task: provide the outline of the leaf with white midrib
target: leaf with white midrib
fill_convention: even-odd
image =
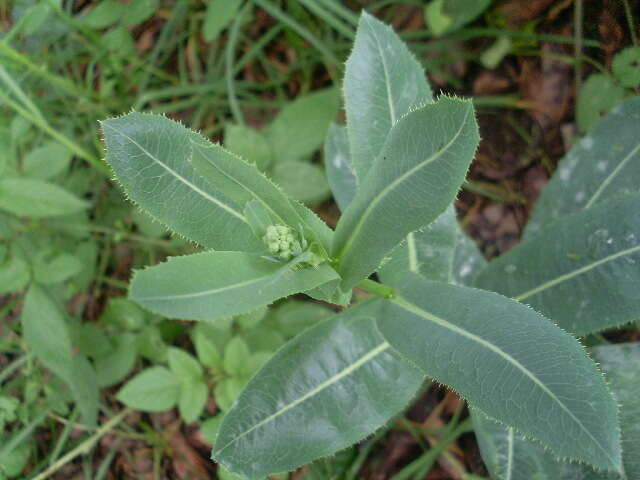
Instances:
[[[271,214],[277,223],[297,229],[304,227],[305,238],[309,241],[314,240],[320,245],[325,248],[314,228],[310,226],[296,210],[289,199],[280,188],[254,166],[232,153],[223,149],[220,145],[210,143],[204,138],[193,135],[190,140],[195,152],[191,161],[197,172],[215,188],[224,192],[239,205],[246,205],[249,201],[258,200]]]
[[[497,292],[528,304],[570,332],[581,335],[634,321],[640,318],[640,300],[634,287],[640,280],[640,272],[637,267],[640,262],[640,194],[627,194],[597,204],[589,209],[567,216],[550,224],[537,235],[523,242],[507,253],[492,261],[475,279],[479,287]]]
[[[567,281],[607,263],[617,259],[634,253],[640,251],[640,245],[638,245],[621,251],[579,268],[565,273],[545,282],[538,286],[520,294],[513,296],[515,300],[521,301],[563,282]]]
[[[129,198],[157,220],[166,225],[177,234],[209,248],[221,250],[236,250],[258,252],[263,248],[259,239],[252,235],[251,229],[242,212],[242,206],[234,202],[223,192],[211,187],[193,168],[190,162],[193,152],[190,138],[195,134],[180,124],[163,116],[138,113],[134,112],[120,117],[108,119],[101,123],[107,148],[106,159]]]
[[[313,289],[328,282],[335,282],[338,277],[334,270],[326,264],[316,267],[290,268],[286,262],[275,262],[254,254],[239,252],[224,252],[210,251],[192,255],[171,258],[165,263],[137,272],[133,278],[129,294],[130,298],[153,312],[173,318],[196,320],[206,320],[243,313],[271,303],[283,297]]]
[[[525,229],[524,239],[532,238],[545,226],[557,219],[584,209],[589,209],[620,194],[637,192],[640,181],[640,144],[637,133],[637,126],[640,121],[640,97],[632,97],[617,106],[580,140],[575,144],[559,163],[557,168],[551,179],[541,193]]]
[[[350,248],[353,243],[361,233],[363,225],[379,203],[383,201],[389,194],[418,172],[441,157],[446,152],[450,149],[453,144],[459,137],[464,127],[471,108],[468,108],[458,129],[449,141],[424,160],[419,163],[395,179],[374,197],[367,207],[357,223],[348,240],[338,254],[341,255]]]
[[[299,404],[316,395],[334,384],[343,378],[355,372],[358,368],[390,348],[390,346],[387,342],[383,342],[366,353],[355,362],[349,365],[342,370],[292,402],[284,406],[255,425],[239,434],[219,449],[216,449],[216,455],[221,455],[229,446],[238,441],[255,430],[274,420]]]
[[[415,57],[392,29],[372,16],[363,11],[359,21],[353,51],[346,63],[344,85],[348,135],[354,171],[361,185],[384,144],[390,129],[399,119],[412,110],[432,101],[432,94],[423,69]]]
[[[252,379],[226,416],[212,452],[213,458],[231,471],[252,479],[279,472],[292,470],[304,463],[330,454],[364,438],[405,407],[423,382],[423,376],[417,369],[400,358],[381,337],[375,328],[374,319],[380,305],[376,302],[365,302],[330,318],[298,336],[282,348]],[[394,388],[388,388],[387,380],[394,383]]]
[[[204,191],[172,169],[147,150],[135,140],[122,131],[112,126],[111,124],[104,122],[104,127],[111,130],[124,137],[138,148],[145,156],[149,157],[152,161],[160,166],[179,181],[183,183],[199,195],[246,223],[246,219],[242,214],[232,207],[216,198],[212,195]]]
[[[569,416],[602,450],[606,454],[608,454],[597,441],[591,433],[575,415],[571,411],[542,381],[521,363],[503,350],[490,342],[482,338],[452,324],[443,319],[431,314],[400,298],[390,300],[410,312],[450,330],[455,333],[466,337],[483,347],[487,348],[514,366],[526,376]]]
[[[454,198],[463,180],[476,148],[478,139],[472,103],[443,96],[437,102],[418,109],[406,115],[395,124],[383,149],[366,179],[337,225],[332,251],[339,261],[338,269],[344,280],[342,288],[346,290],[371,273],[378,267],[385,256],[409,234],[429,224],[444,212]]]
[[[514,433],[513,429],[500,424],[476,409],[470,410],[483,459],[495,480],[516,480],[534,478],[553,480],[561,478],[567,480],[618,480],[639,478],[640,470],[639,456],[640,448],[640,437],[636,428],[640,403],[640,368],[640,342],[596,346],[590,351],[604,373],[608,384],[620,405],[619,415],[622,432],[622,450],[624,470],[625,475],[600,472],[582,464],[572,464],[559,460],[537,443]],[[502,455],[506,451],[508,455]]]
[[[631,159],[635,155],[640,151],[640,142],[630,152],[616,167],[604,180],[590,199],[587,203],[584,208],[588,208],[595,204],[599,199],[602,195],[605,190],[608,186],[614,179],[624,168]]]
[[[620,442],[615,403],[595,365],[578,342],[536,312],[516,302],[489,292],[427,281],[415,275],[408,275],[398,286],[398,297],[387,300],[378,324],[380,331],[393,348],[425,370],[426,374],[452,387],[482,411],[527,435],[538,439],[560,456],[579,459],[607,470],[620,470]]]
[[[566,479],[563,475],[564,464],[560,463],[552,453],[537,442],[526,438],[516,432],[514,428],[506,426],[487,416],[477,408],[471,408],[470,412],[474,427],[474,432],[478,441],[482,457],[493,480],[527,480],[535,478],[537,480],[551,480]],[[572,477],[566,477],[567,480]]]
[[[394,282],[408,272],[417,273],[430,280],[439,281],[449,283],[453,281],[453,272],[456,248],[458,248],[458,235],[462,234],[457,223],[454,206],[450,205],[444,213],[428,226],[418,231],[410,233],[402,244],[394,249],[390,255],[390,259],[385,262],[382,268],[377,272],[382,283],[393,286]]]

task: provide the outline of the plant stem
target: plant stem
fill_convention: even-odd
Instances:
[[[365,279],[358,283],[357,287],[370,293],[384,298],[395,298],[395,292],[393,288],[378,282],[369,279]]]

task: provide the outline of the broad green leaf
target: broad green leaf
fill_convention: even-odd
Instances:
[[[83,266],[80,260],[70,253],[62,253],[51,255],[52,251],[43,250],[35,254],[35,260],[33,265],[34,277],[37,282],[45,285],[52,284],[61,283],[67,280],[81,271]]]
[[[330,88],[331,89],[320,90],[297,98],[282,109],[272,123],[263,131],[272,149],[275,163],[298,159],[310,155],[322,145],[330,125],[336,118],[340,105],[340,95],[338,89]]]
[[[529,305],[571,333],[582,335],[631,322],[640,319],[640,298],[637,287],[640,277],[640,194],[627,194],[558,220],[544,229],[541,233],[494,260],[477,275],[476,283],[479,287],[497,292]]]
[[[150,325],[142,330],[137,339],[137,343],[138,353],[142,356],[154,362],[165,362],[167,359],[167,352],[168,348],[162,337],[158,326]]]
[[[573,213],[592,206],[625,192],[638,192],[640,188],[640,139],[637,134],[637,126],[640,121],[640,97],[635,97],[623,102],[604,118],[584,137],[574,146],[560,162],[556,171],[538,199],[525,231],[525,238],[529,238],[550,222],[566,214]]]
[[[69,385],[74,399],[80,408],[83,420],[88,426],[96,423],[98,404],[98,388],[93,367],[84,356],[72,353],[72,343],[67,323],[60,308],[42,288],[33,283],[27,292],[21,317],[23,338],[34,354],[44,365]]]
[[[616,84],[610,76],[606,74],[597,73],[591,75],[584,83],[579,93],[578,100],[576,106],[576,120],[580,131],[586,131],[593,127],[599,120],[603,116],[622,101],[625,92],[623,88]]]
[[[118,26],[105,34],[102,38],[109,51],[118,53],[125,56],[131,55],[135,55],[136,51],[136,48],[134,40],[130,32],[124,26]]]
[[[17,477],[23,470],[27,464],[31,456],[34,447],[31,442],[24,442],[17,445],[9,451],[2,449],[3,454],[0,458],[0,474],[9,478]]]
[[[222,357],[214,341],[209,338],[206,331],[201,328],[194,328],[191,335],[198,359],[202,365],[215,371],[219,371],[222,370]]]
[[[360,185],[364,181],[365,177],[381,150],[393,125],[410,111],[432,101],[431,90],[426,80],[424,71],[418,62],[395,32],[388,26],[363,11],[359,23],[353,50],[346,64],[344,83],[344,91],[348,133],[353,168]]]
[[[158,412],[168,410],[175,406],[178,401],[180,389],[180,381],[173,373],[164,367],[156,366],[147,369],[138,374],[126,383],[119,391],[117,395],[117,399],[126,405],[133,408],[149,412]]]
[[[203,370],[200,364],[192,355],[177,347],[168,347],[168,361],[170,370],[182,381],[200,379],[203,375]]]
[[[384,338],[401,354],[421,367],[426,374],[456,390],[473,405],[490,416],[547,445],[558,456],[577,459],[606,470],[621,471],[621,453],[616,404],[595,364],[577,340],[554,325],[541,315],[523,305],[490,292],[424,280],[418,275],[408,273],[403,283],[398,285],[396,298],[380,300],[383,304],[376,324]]]
[[[208,388],[202,379],[190,379],[181,382],[178,406],[180,415],[185,423],[191,423],[197,420],[205,408],[208,396]]]
[[[147,316],[146,312],[135,303],[125,298],[115,298],[111,297],[106,310],[100,317],[100,321],[106,324],[110,324],[119,329],[130,330],[137,330],[141,328],[145,325]]]
[[[219,479],[222,480],[245,480],[243,476],[237,475],[229,471],[223,467],[222,466],[218,468],[217,474]]]
[[[250,356],[250,352],[246,342],[239,336],[234,336],[225,347],[223,364],[225,372],[226,372],[233,376],[241,377],[245,375],[248,361]]]
[[[318,237],[318,243],[324,248],[314,228],[308,226],[305,220],[282,190],[257,169],[255,165],[250,164],[220,146],[209,142],[201,137],[192,135],[192,144],[194,152],[191,162],[198,173],[217,190],[222,191],[237,204],[244,207],[247,203],[256,200],[261,202],[271,215],[274,223],[290,226],[296,230],[303,226],[305,236],[309,241]]]
[[[112,351],[104,355],[98,357],[95,361],[95,366],[98,384],[100,387],[111,386],[121,381],[133,370],[138,353],[137,348],[137,339],[136,335],[129,333],[120,333],[114,340],[115,344]]]
[[[493,480],[554,480],[563,479],[564,465],[557,461],[551,451],[547,450],[539,443],[529,440],[515,431],[512,427],[508,427],[492,419],[473,407],[470,411],[475,433],[483,460]]]
[[[208,4],[205,14],[205,18],[202,31],[205,41],[210,42],[216,39],[221,31],[225,29],[229,25],[236,15],[241,5],[243,0],[211,0]]]
[[[21,317],[23,339],[36,356],[46,367],[65,381],[69,381],[73,363],[71,339],[67,323],[58,306],[40,286],[32,284],[26,294]]]
[[[82,420],[85,425],[91,427],[96,426],[99,407],[99,388],[95,369],[86,357],[81,355],[73,355],[71,369],[69,373],[68,381],[73,398],[77,405],[80,411]]]
[[[425,8],[425,20],[429,28],[435,36],[439,36],[445,33],[455,31],[474,20],[488,8],[493,0],[478,0],[471,2],[467,0],[432,0]]]
[[[267,306],[263,306],[252,311],[239,315],[234,318],[234,322],[237,324],[239,328],[243,330],[247,330],[255,327],[262,322],[266,315],[269,309]]]
[[[81,23],[89,27],[96,29],[101,29],[109,26],[119,21],[121,17],[126,16],[127,8],[125,5],[115,0],[103,0],[96,4],[95,8],[93,8],[86,14],[81,17],[80,18]],[[140,1],[144,0],[135,0]]]
[[[623,49],[615,55],[612,64],[612,69],[614,74],[622,85],[629,88],[637,88],[640,84],[640,46],[634,46]]]
[[[273,302],[277,299],[314,288],[337,278],[335,271],[325,263],[318,267],[288,268],[286,263],[275,262],[256,255],[239,252],[211,252],[171,258],[165,263],[136,272],[131,285],[129,294],[130,298],[153,312],[173,318],[200,320],[214,319],[222,316],[239,314]]]
[[[224,415],[222,414],[217,415],[217,416],[209,418],[203,422],[200,427],[200,433],[206,442],[212,444],[214,443],[221,423]]]
[[[384,257],[410,233],[426,226],[443,213],[455,197],[463,181],[479,140],[478,131],[471,102],[443,96],[438,101],[407,114],[395,124],[382,151],[358,192],[338,223],[334,237],[333,254],[339,260],[338,271],[343,278],[343,291],[348,289],[377,269]]]
[[[0,294],[3,294],[13,292],[20,290],[26,286],[31,278],[31,274],[28,263],[22,258],[13,254],[5,262],[0,265]]]
[[[271,310],[267,319],[277,326],[278,330],[289,337],[293,337],[316,324],[322,320],[332,315],[333,312],[326,306],[318,303],[305,301],[291,300],[281,304],[276,308]]]
[[[409,234],[404,242],[393,250],[391,257],[378,272],[381,281],[386,284],[393,285],[403,277],[406,272],[413,272],[421,275],[427,279],[449,283],[453,280],[453,262],[457,241],[458,226],[454,208],[451,204],[448,209],[432,223],[423,229]]]
[[[288,161],[276,164],[273,170],[272,175],[274,182],[278,184],[288,196],[303,203],[311,205],[317,204],[330,197],[331,191],[324,171],[321,166],[307,162],[293,161]]]
[[[197,136],[178,123],[162,116],[136,113],[131,113],[125,116],[104,120],[102,124],[107,150],[107,160],[130,199],[178,234],[210,248],[226,250],[259,251],[262,247],[261,242],[253,236],[240,206],[215,189],[195,172],[190,162],[193,149],[191,140]]]
[[[336,202],[343,212],[351,202],[357,191],[357,180],[353,171],[349,149],[349,141],[346,127],[331,124],[324,147],[325,155],[325,162],[324,162],[329,184],[333,193]]]
[[[72,341],[77,350],[84,355],[95,358],[108,354],[114,349],[104,329],[98,323],[74,323],[71,329]]]
[[[260,351],[253,354],[249,357],[248,363],[246,367],[246,377],[249,378],[255,375],[266,363],[273,355],[273,352],[269,351]]]
[[[127,6],[126,15],[123,15],[122,20],[122,24],[126,26],[132,26],[137,25],[150,18],[158,8],[159,0],[137,0],[129,3]]]
[[[258,325],[258,326],[244,332],[243,332],[242,336],[251,350],[256,352],[263,351],[273,352],[285,343],[285,336],[273,327],[265,325]]]
[[[381,426],[405,407],[422,384],[423,377],[416,369],[401,359],[378,334],[373,323],[378,309],[371,303],[365,303],[345,311],[304,332],[280,349],[249,383],[223,421],[213,451],[213,458],[226,468],[238,474],[254,479],[276,472],[290,471],[307,462],[336,452],[360,440]]]
[[[140,233],[147,237],[156,238],[163,237],[167,232],[166,227],[156,221],[144,211],[136,208],[132,213],[132,219]]]
[[[235,377],[227,377],[220,381],[214,388],[214,394],[216,403],[220,409],[224,412],[229,410],[240,393],[246,381]]]
[[[592,351],[593,357],[605,374],[607,382],[620,406],[619,416],[622,436],[623,468],[627,479],[640,478],[640,431],[638,427],[638,419],[640,419],[640,342],[611,345],[605,345],[594,347]],[[594,478],[602,478],[601,475]]]
[[[271,164],[273,160],[271,148],[263,134],[252,128],[243,125],[227,124],[224,131],[224,147],[247,161],[255,163],[258,169],[262,171],[266,170]]]
[[[472,239],[467,236],[458,223],[455,213],[455,209],[452,204],[445,212],[429,226],[408,235],[406,240],[391,253],[391,257],[377,273],[384,284],[392,285],[401,280],[406,272],[414,272],[429,280],[439,281],[461,285],[471,285],[475,276],[486,264],[485,260]]]
[[[458,227],[456,236],[457,240],[453,261],[453,277],[456,284],[461,285],[471,286],[473,283],[477,274],[486,266],[487,262],[475,242],[463,231],[461,227]]]
[[[47,180],[52,178],[66,170],[70,163],[72,156],[72,152],[62,145],[57,142],[51,142],[33,150],[25,157],[22,171],[24,175],[34,179]]]
[[[608,384],[620,405],[619,415],[621,424],[623,463],[626,477],[613,473],[598,472],[584,465],[562,463],[540,445],[517,434],[513,430],[490,419],[476,409],[472,410],[472,416],[483,459],[495,480],[513,480],[526,479],[555,480],[561,478],[565,480],[616,480],[640,478],[640,436],[637,430],[637,420],[640,414],[640,344],[636,343],[596,346],[592,351],[592,355],[604,372]]]
[[[19,216],[34,218],[41,218],[73,214],[88,208],[89,204],[58,186],[41,180],[20,178],[5,178],[0,180],[0,210],[4,210]]]

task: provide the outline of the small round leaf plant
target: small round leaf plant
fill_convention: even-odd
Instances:
[[[435,99],[419,64],[392,29],[364,12],[360,19],[353,51],[347,62],[343,87],[347,123],[330,127],[324,152],[327,175],[342,214],[334,232],[306,207],[290,198],[254,165],[164,116],[134,113],[102,121],[108,163],[130,199],[177,234],[200,244],[205,252],[178,257],[135,273],[129,297],[151,311],[171,318],[210,321],[247,312],[297,293],[345,307],[343,311],[292,338],[257,372],[228,411],[214,445],[213,458],[230,471],[252,480],[287,471],[345,448],[373,433],[404,409],[429,377],[450,387],[468,401],[476,425],[491,424],[500,436],[478,429],[487,462],[498,438],[517,438],[558,462],[583,463],[585,468],[621,475],[628,463],[623,453],[618,405],[598,367],[577,337],[640,319],[639,276],[640,203],[637,135],[629,135],[629,115],[638,115],[638,100],[625,104],[613,119],[607,119],[564,160],[533,215],[533,225],[520,246],[488,265],[457,224],[453,204],[480,141],[472,101],[443,95]],[[352,289],[357,286],[372,294],[352,306]]]

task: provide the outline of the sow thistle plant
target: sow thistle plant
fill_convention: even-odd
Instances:
[[[392,29],[363,13],[343,80],[347,126],[331,126],[325,147],[328,179],[343,214],[334,232],[303,205],[291,199],[253,165],[163,116],[134,113],[102,122],[109,164],[131,200],[177,233],[209,249],[202,253],[179,257],[135,273],[129,297],[151,311],[171,318],[214,321],[254,310],[297,292],[345,307],[342,312],[304,331],[284,345],[254,376],[228,410],[215,441],[212,457],[227,469],[251,480],[293,469],[361,441],[404,409],[429,377],[452,388],[468,401],[485,460],[495,478],[530,478],[573,470],[601,478],[639,478],[637,436],[628,438],[639,420],[630,418],[640,396],[628,394],[626,376],[617,374],[616,355],[625,355],[638,366],[638,346],[603,346],[592,351],[608,373],[615,399],[600,370],[577,338],[639,319],[640,206],[637,130],[640,100],[630,100],[604,120],[567,155],[540,200],[521,245],[487,265],[457,224],[452,205],[476,151],[479,139],[472,101],[442,95],[435,100],[421,67]],[[352,289],[357,286],[373,294],[351,307]]]

